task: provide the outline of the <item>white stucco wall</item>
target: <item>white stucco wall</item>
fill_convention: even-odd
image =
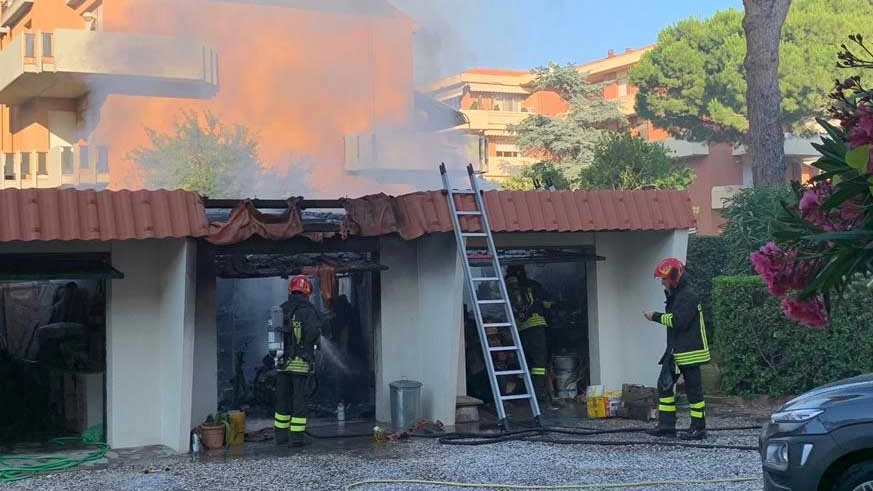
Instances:
[[[190,241],[180,239],[156,241],[128,241],[112,243],[112,265],[125,274],[125,279],[110,281],[107,324],[107,435],[110,446],[118,448],[159,444],[181,451],[187,450],[192,411],[191,397],[194,353],[194,320],[195,316],[194,291],[196,245]]]
[[[670,232],[630,232],[596,233],[595,238],[596,254],[607,257],[605,261],[599,261],[589,271],[589,345],[592,384],[604,384],[608,390],[618,390],[624,382],[654,386],[659,372],[657,363],[665,348],[666,338],[664,328],[643,318],[643,311],[664,310],[664,294],[659,282],[652,276],[658,260],[668,257],[686,258],[688,232],[683,230]]]
[[[458,358],[461,352],[462,329],[463,275],[453,236],[449,234],[434,234],[409,242],[393,238],[382,238],[380,245],[380,262],[390,268],[381,274],[381,305],[380,324],[377,331],[376,376],[376,416],[379,421],[390,421],[390,382],[403,379],[415,380],[422,383],[422,417],[439,420],[448,425],[454,425],[456,398],[458,391]]]
[[[218,403],[218,359],[216,301],[216,281],[214,259],[212,255],[205,252],[208,248],[201,248],[198,252],[196,278],[195,331],[193,367],[191,420],[193,426],[205,420],[208,415],[216,411]]]

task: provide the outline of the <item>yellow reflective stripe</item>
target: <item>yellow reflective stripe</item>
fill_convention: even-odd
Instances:
[[[701,334],[703,345],[704,350],[708,350],[708,341],[706,333],[704,315],[703,316],[702,306],[698,304],[699,316],[699,321],[701,330]]]
[[[291,416],[289,415],[282,414],[278,413],[274,413],[274,420],[282,422],[286,422],[291,420]]]
[[[531,370],[531,374],[534,375],[541,376],[545,376],[546,374],[546,369],[544,368],[532,368]]]
[[[690,403],[689,406],[692,409],[704,409],[705,407],[705,402],[699,402],[697,403]]]
[[[305,432],[305,425],[291,425],[289,429],[292,432],[300,433],[301,432]]]
[[[704,412],[702,411],[691,410],[690,412],[690,416],[693,418],[697,418],[700,419],[704,418]]]
[[[274,427],[278,429],[287,429],[291,426],[289,422],[283,422],[275,421],[274,423]]]
[[[519,329],[521,330],[534,327],[546,326],[547,324],[545,318],[538,314],[533,314],[530,318],[526,320],[519,324]]]
[[[711,357],[710,351],[706,349],[694,351],[674,354],[677,364],[683,365],[693,363],[700,363],[710,361]]]
[[[673,328],[673,318],[674,318],[673,314],[662,314],[659,322],[667,327]]]
[[[548,301],[544,301],[543,304],[544,308],[549,309],[554,305],[554,302]]]
[[[677,410],[675,406],[671,405],[658,405],[658,410],[662,412],[676,412]]]
[[[295,418],[291,418],[291,423],[294,424],[301,424],[305,425],[307,422],[307,418],[303,418],[293,417]]]
[[[675,404],[676,400],[675,401],[675,396],[671,396],[669,397],[660,398],[658,402],[665,404]]]

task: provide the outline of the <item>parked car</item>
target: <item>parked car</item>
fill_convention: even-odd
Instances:
[[[873,491],[873,372],[819,387],[790,401],[771,416],[771,421],[764,427],[760,442],[765,487],[766,491]]]

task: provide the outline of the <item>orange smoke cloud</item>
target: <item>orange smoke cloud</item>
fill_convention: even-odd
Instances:
[[[100,109],[100,120],[92,137],[109,145],[112,165],[111,188],[142,186],[133,163],[125,158],[132,148],[149,144],[145,128],[168,132],[182,110],[210,110],[226,124],[244,124],[259,137],[261,160],[271,169],[286,174],[295,159],[305,158],[316,164],[308,185],[320,196],[354,195],[385,188],[366,179],[351,177],[343,172],[344,135],[366,132],[382,127],[402,127],[411,123],[413,112],[413,21],[399,14],[376,15],[305,10],[276,6],[202,0],[116,0],[104,3],[103,30],[173,35],[204,42],[218,52],[220,88],[215,96],[206,100],[118,95],[109,94]]]

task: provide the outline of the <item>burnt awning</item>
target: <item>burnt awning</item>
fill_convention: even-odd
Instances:
[[[94,280],[123,279],[125,274],[112,267],[108,254],[91,253],[63,254],[0,254],[0,282],[54,280]]]

